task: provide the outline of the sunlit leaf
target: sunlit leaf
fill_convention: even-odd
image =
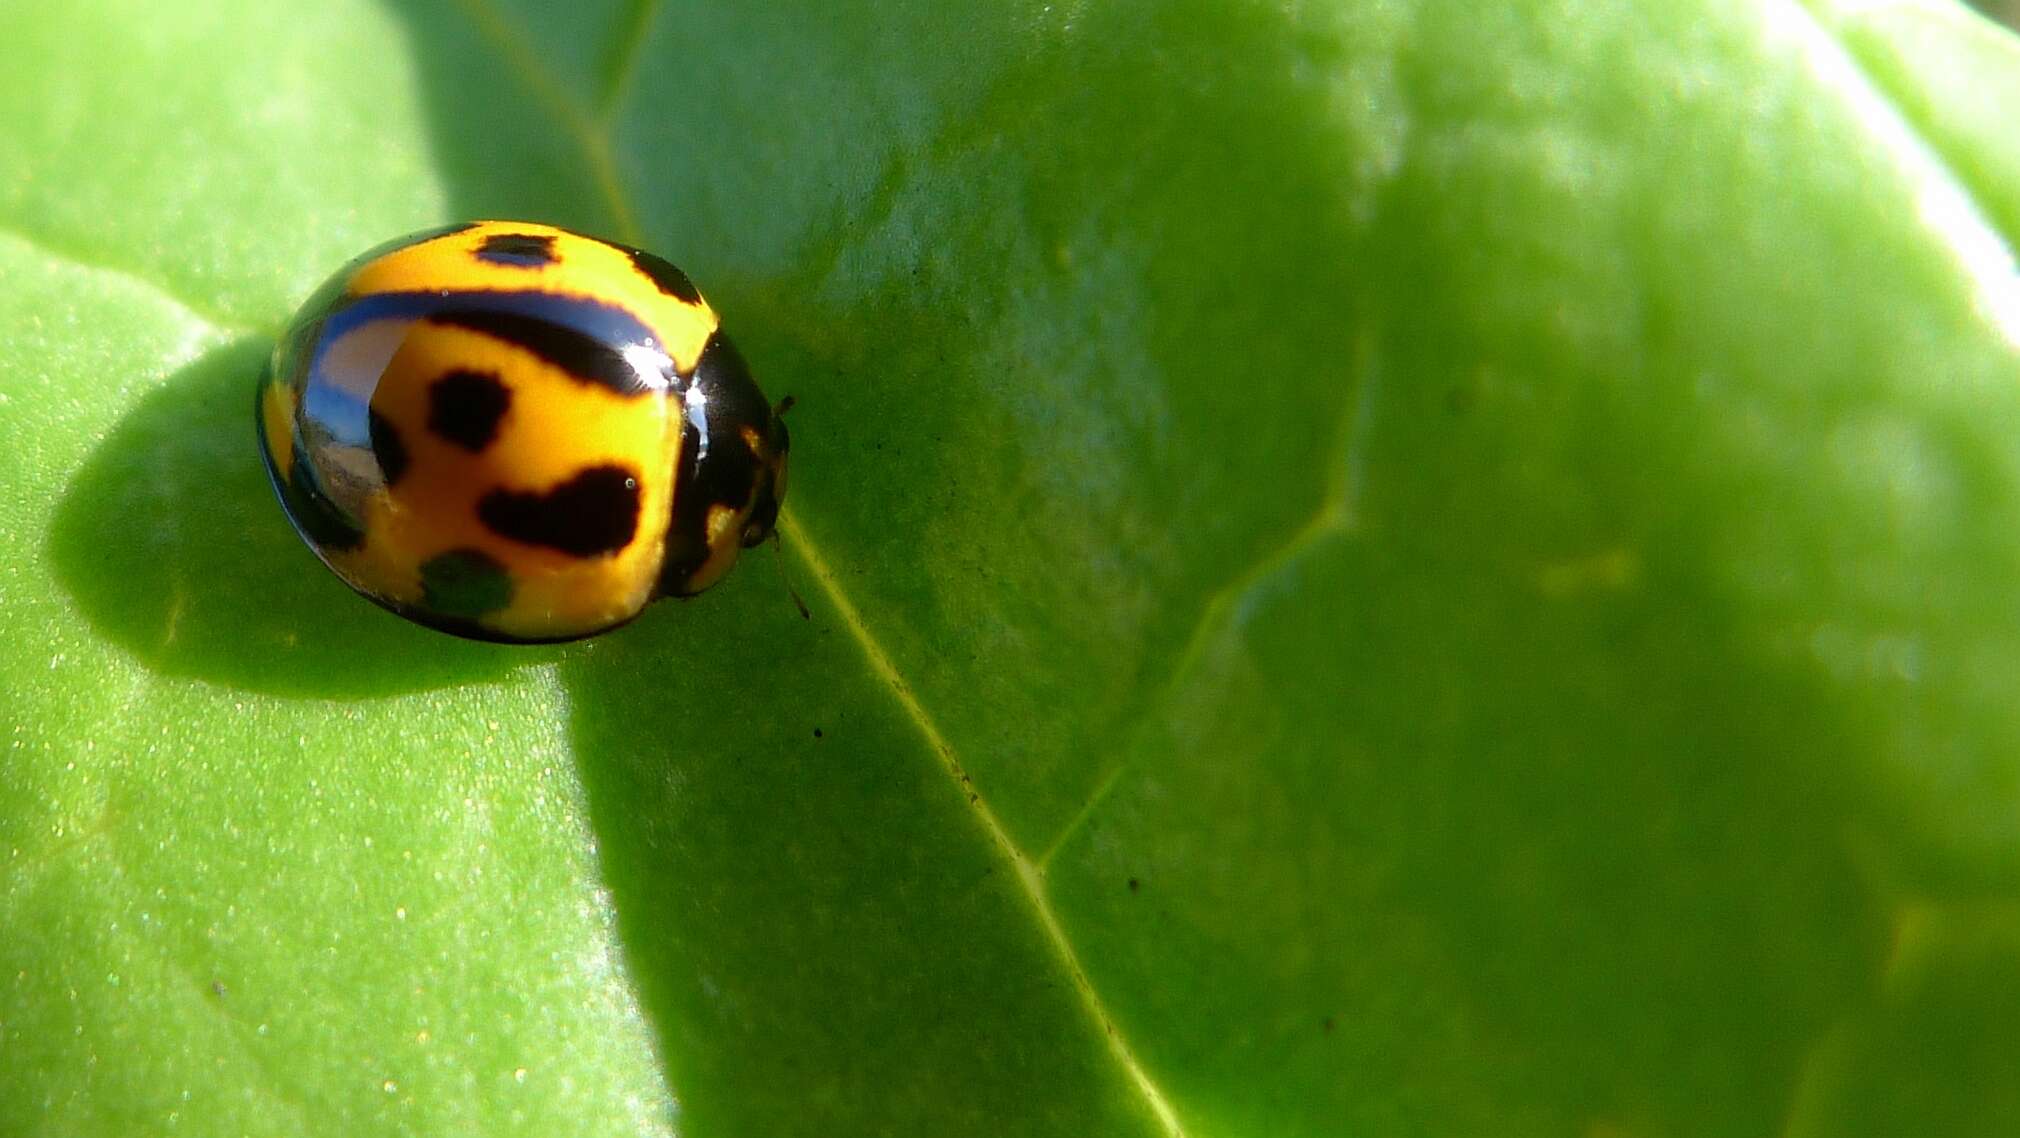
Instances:
[[[2020,46],[1962,6],[1920,2],[940,4],[400,3],[0,4],[0,839],[0,1134],[1582,1134],[1993,1134],[2019,1126],[2020,808],[2020,142]],[[715,590],[584,645],[527,650],[464,643],[411,627],[354,597],[299,545],[272,500],[251,438],[251,384],[275,333],[310,287],[359,249],[428,224],[483,215],[546,219],[653,247],[696,277],[772,394],[797,397],[783,568],[813,613],[803,621],[765,550]]]

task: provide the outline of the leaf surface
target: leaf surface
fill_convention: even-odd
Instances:
[[[0,13],[0,710],[12,736],[0,792],[0,1133],[694,1134],[1985,1133],[2012,1126],[2020,728],[2020,432],[2020,158],[2004,115],[2020,95],[2020,47],[1950,4],[1698,0],[1685,4],[945,4],[347,3],[174,11],[95,0]],[[472,216],[535,217],[638,242],[679,261],[707,291],[770,393],[797,397],[784,561],[814,613],[802,622],[762,556],[715,590],[588,644],[521,651],[449,641],[358,602],[298,545],[264,487],[245,410],[259,362],[294,303],[347,256],[401,231]]]

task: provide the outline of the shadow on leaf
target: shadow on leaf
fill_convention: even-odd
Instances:
[[[276,694],[334,697],[385,695],[501,676],[515,666],[552,658],[554,649],[528,651],[460,641],[413,626],[357,597],[316,561],[285,520],[258,457],[252,424],[251,392],[269,344],[245,339],[207,353],[140,402],[101,444],[68,486],[52,527],[49,551],[58,576],[96,629],[161,672]]]
[[[776,581],[748,565],[652,634],[629,631],[563,663],[559,674],[573,697],[571,739],[632,976],[692,1131],[787,1134],[869,1131],[900,1133],[1140,1133],[1136,1105],[1082,1057],[1100,1042],[1025,911],[1014,875],[983,841],[943,770],[920,757],[916,731],[823,604],[812,622],[801,621]],[[1043,1086],[1064,1106],[1029,1103],[1026,1088]],[[771,1088],[800,1086],[823,1110]]]

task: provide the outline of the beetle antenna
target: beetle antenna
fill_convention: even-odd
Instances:
[[[793,584],[784,559],[782,541],[778,529],[773,529],[772,534],[772,543],[775,553],[775,558],[782,580],[803,620],[811,620],[811,613]],[[790,405],[790,397],[785,402]]]

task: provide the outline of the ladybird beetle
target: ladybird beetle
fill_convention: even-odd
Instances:
[[[487,221],[418,233],[374,249],[347,265],[313,294],[277,343],[255,400],[261,450],[280,501],[298,533],[328,567],[360,594],[409,619],[459,636],[504,642],[550,642],[586,637],[626,622],[657,597],[695,595],[724,575],[740,551],[771,536],[786,485],[788,432],[687,275],[651,253],[546,225]]]

